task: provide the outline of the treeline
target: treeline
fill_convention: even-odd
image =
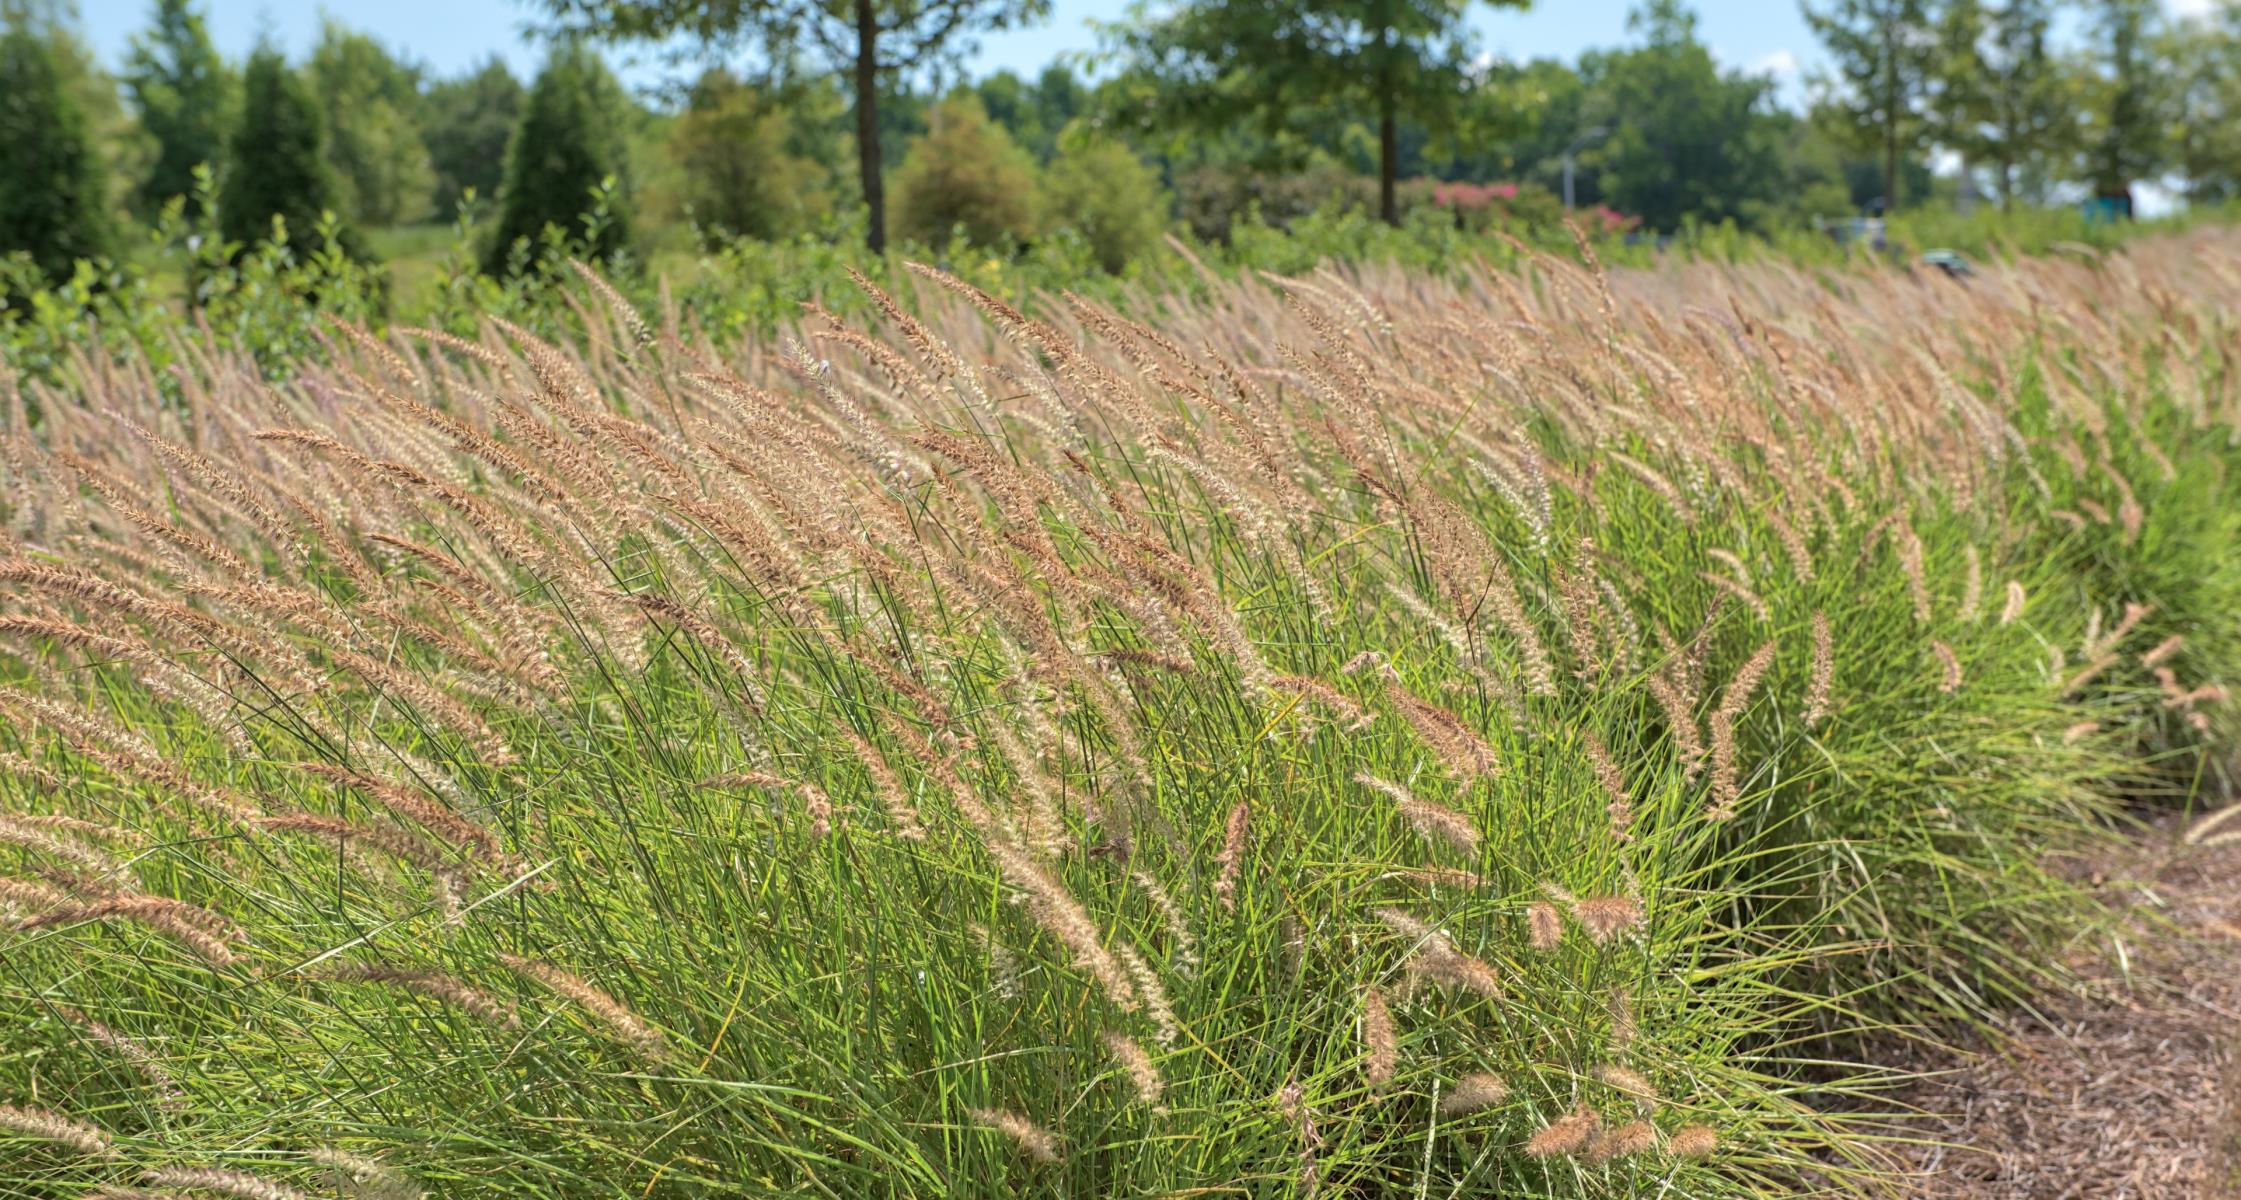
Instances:
[[[330,17],[309,57],[292,63],[268,45],[237,64],[217,52],[192,0],[154,0],[152,18],[112,77],[51,4],[7,0],[0,77],[0,247],[50,281],[67,278],[80,260],[130,255],[135,225],[212,219],[236,255],[285,230],[299,249],[368,259],[367,232],[448,220],[469,196],[496,202],[477,254],[485,273],[516,276],[562,245],[602,258],[742,239],[907,242],[1009,254],[1056,236],[1080,239],[1098,266],[1121,273],[1175,229],[1210,243],[1341,207],[1471,229],[1553,226],[1568,195],[1600,228],[1660,235],[1717,224],[1759,233],[1829,217],[1942,202],[1965,188],[2014,207],[2097,197],[2124,214],[2136,182],[2177,176],[2191,202],[2241,197],[2241,10],[2226,2],[2209,17],[2169,18],[2154,0],[1809,0],[1806,11],[1832,62],[1803,114],[1776,104],[1774,78],[1717,61],[1681,0],[1647,0],[1630,15],[1624,45],[1567,61],[1493,62],[1470,37],[1468,6],[1445,0],[1186,0],[1108,28],[1095,76],[1061,61],[1030,80],[1006,71],[938,93],[909,83],[977,32],[1043,18],[1042,0],[728,0],[548,0],[550,53],[526,84],[499,61],[443,78]],[[632,94],[608,70],[600,46],[635,41],[685,49],[684,83],[663,94]],[[1958,174],[1929,169],[1942,152],[1963,164]]]

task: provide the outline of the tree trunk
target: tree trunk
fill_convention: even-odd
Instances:
[[[1998,167],[2000,184],[2001,206],[2003,213],[2012,211],[2015,187],[2014,180],[2014,165],[2011,159],[2003,154]]]
[[[1897,205],[1898,167],[1898,134],[1896,118],[1894,114],[1887,120],[1884,152],[1884,191],[1882,215],[1888,217],[1895,212]]]
[[[1380,56],[1378,84],[1380,161],[1379,166],[1379,199],[1381,220],[1390,225],[1398,225],[1397,182],[1398,168],[1394,31],[1389,20],[1381,23],[1379,32]]]
[[[884,253],[886,242],[886,221],[877,112],[878,65],[877,50],[878,31],[873,0],[855,0],[857,51],[854,74],[860,178],[867,217],[866,244],[875,255]]]
[[[1885,135],[1883,216],[1887,218],[1897,209],[1898,152],[1900,108],[1903,101],[1899,71],[1896,21],[1886,16],[1883,28],[1885,77],[1884,110],[1884,131]]]
[[[1380,216],[1386,223],[1395,225],[1399,223],[1397,200],[1397,128],[1392,98],[1389,92],[1383,101],[1380,119]]]

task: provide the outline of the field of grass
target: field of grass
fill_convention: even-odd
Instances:
[[[715,346],[585,279],[582,336],[558,344],[494,322],[477,338],[349,328],[281,384],[239,354],[189,352],[164,388],[135,365],[79,360],[60,384],[8,384],[0,571],[0,1195],[333,1196],[1759,1196],[1872,1188],[1897,1120],[1861,1036],[1964,1022],[2049,985],[2097,914],[2053,864],[2116,829],[2133,805],[2191,806],[2221,780],[2237,728],[2219,681],[2241,658],[2241,392],[2229,354],[2241,301],[2241,233],[2203,230],[1979,275],[1701,264],[1609,273],[1555,257],[1434,277],[1375,267],[1226,282],[1131,313],[1050,296],[1036,318],[934,272],[862,323],[812,313],[786,338]]]

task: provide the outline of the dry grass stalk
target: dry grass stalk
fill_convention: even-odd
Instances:
[[[1378,918],[1398,933],[1417,943],[1405,964],[1412,977],[1448,987],[1471,992],[1488,999],[1501,999],[1503,991],[1499,975],[1491,966],[1456,949],[1445,934],[1396,909],[1377,909]]]
[[[1675,1130],[1666,1141],[1666,1151],[1675,1157],[1687,1159],[1706,1159],[1717,1150],[1719,1140],[1715,1132],[1705,1125],[1689,1125]]]
[[[1963,684],[1963,673],[1961,664],[1953,648],[1945,642],[1933,640],[1930,647],[1942,665],[1942,676],[1939,687],[1940,693],[1950,695],[1959,691]]]
[[[24,1137],[54,1144],[81,1156],[97,1158],[112,1157],[116,1154],[111,1136],[99,1128],[51,1111],[11,1105],[0,1105],[0,1128]]]
[[[1223,843],[1215,859],[1218,871],[1215,889],[1218,901],[1224,909],[1234,908],[1238,881],[1241,877],[1251,809],[1246,801],[1240,800],[1232,808],[1226,821]]]
[[[334,965],[320,972],[320,977],[334,981],[373,984],[395,987],[451,1004],[481,1020],[503,1029],[519,1028],[519,1018],[513,1006],[481,990],[434,969],[406,967],[383,963],[347,963]]]
[[[1816,610],[1813,619],[1814,651],[1803,721],[1809,731],[1829,716],[1833,678],[1833,631],[1826,612]]]
[[[57,1005],[56,1012],[82,1030],[91,1041],[115,1054],[145,1080],[162,1105],[168,1108],[184,1103],[185,1095],[158,1055],[144,1043],[120,1032],[69,1005]]]
[[[2006,597],[1999,619],[1999,625],[2006,626],[2023,616],[2027,602],[2027,593],[2020,582],[2011,580],[2006,584]]]
[[[1501,1077],[1490,1073],[1474,1073],[1457,1080],[1454,1086],[1440,1099],[1440,1113],[1445,1116],[1454,1117],[1484,1110],[1500,1104],[1509,1096],[1509,1087]]]
[[[1724,821],[1732,818],[1741,795],[1738,771],[1735,724],[1747,709],[1752,695],[1774,660],[1776,643],[1768,640],[1739,669],[1723,694],[1722,703],[1711,719],[1713,772],[1713,802],[1707,814],[1713,821]]]
[[[1395,684],[1389,683],[1386,692],[1388,698],[1449,771],[1461,782],[1467,784],[1479,778],[1499,775],[1499,765],[1493,748],[1458,715],[1421,699]]]
[[[142,1181],[158,1187],[218,1193],[246,1200],[309,1200],[308,1194],[296,1188],[249,1173],[210,1168],[163,1167],[143,1171]]]
[[[1392,1081],[1396,1071],[1398,1044],[1397,1032],[1389,1006],[1381,990],[1373,985],[1364,991],[1362,1001],[1361,1035],[1364,1046],[1364,1079],[1371,1088],[1380,1089]]]
[[[1606,1063],[1597,1067],[1595,1074],[1598,1079],[1647,1108],[1655,1108],[1660,1098],[1653,1083],[1638,1070],[1616,1063]]]
[[[1648,1121],[1636,1120],[1615,1128],[1598,1130],[1580,1156],[1583,1162],[1593,1165],[1645,1152],[1655,1148],[1658,1139],[1654,1128]]]
[[[1554,951],[1561,943],[1564,930],[1562,915],[1555,905],[1547,901],[1537,901],[1527,905],[1528,943],[1533,949],[1543,952]]]
[[[594,1016],[643,1057],[656,1063],[665,1060],[669,1054],[666,1037],[614,997],[580,977],[552,964],[501,953],[498,958],[509,969],[540,984],[557,995],[574,1003]]]
[[[1622,843],[1631,840],[1634,811],[1628,786],[1623,773],[1600,736],[1591,729],[1583,732],[1583,741],[1591,765],[1606,796],[1606,813],[1613,839]]]
[[[1640,928],[1644,920],[1644,913],[1639,903],[1627,896],[1610,895],[1577,900],[1571,907],[1572,915],[1588,933],[1594,944],[1601,945]]]
[[[1140,1101],[1156,1110],[1160,1108],[1165,1082],[1149,1054],[1133,1039],[1115,1032],[1107,1032],[1101,1037],[1108,1050],[1127,1073]]]
[[[1036,1162],[1048,1165],[1060,1162],[1059,1141],[1054,1134],[1021,1115],[1007,1110],[974,1108],[969,1111],[976,1122],[1011,1139],[1018,1149]]]
[[[166,897],[119,894],[89,901],[62,905],[18,922],[16,928],[24,931],[84,921],[126,920],[163,934],[182,944],[208,965],[219,968],[229,967],[240,961],[230,942],[240,936],[238,930],[209,911]]]
[[[1418,798],[1400,785],[1360,771],[1354,778],[1357,783],[1385,795],[1392,800],[1404,819],[1424,837],[1445,842],[1464,854],[1476,854],[1481,842],[1481,834],[1467,815],[1433,802]]]
[[[1584,1104],[1537,1130],[1526,1143],[1523,1151],[1531,1157],[1544,1158],[1562,1154],[1573,1154],[1582,1150],[1601,1127],[1601,1117]]]
[[[2175,654],[2183,647],[2185,640],[2183,635],[2173,634],[2153,648],[2142,654],[2139,661],[2143,667],[2152,668],[2159,666]]]

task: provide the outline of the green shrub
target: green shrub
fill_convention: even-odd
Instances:
[[[1032,240],[1039,231],[1036,170],[1032,161],[1001,127],[990,122],[976,97],[964,92],[941,102],[929,116],[928,133],[912,142],[893,178],[894,234],[927,246],[945,246],[959,230],[970,245],[1007,253]]]
[[[1172,200],[1159,183],[1157,173],[1119,141],[1078,124],[1060,138],[1059,152],[1045,171],[1043,194],[1047,226],[1074,229],[1087,240],[1100,267],[1113,275],[1155,250],[1166,228]]]

